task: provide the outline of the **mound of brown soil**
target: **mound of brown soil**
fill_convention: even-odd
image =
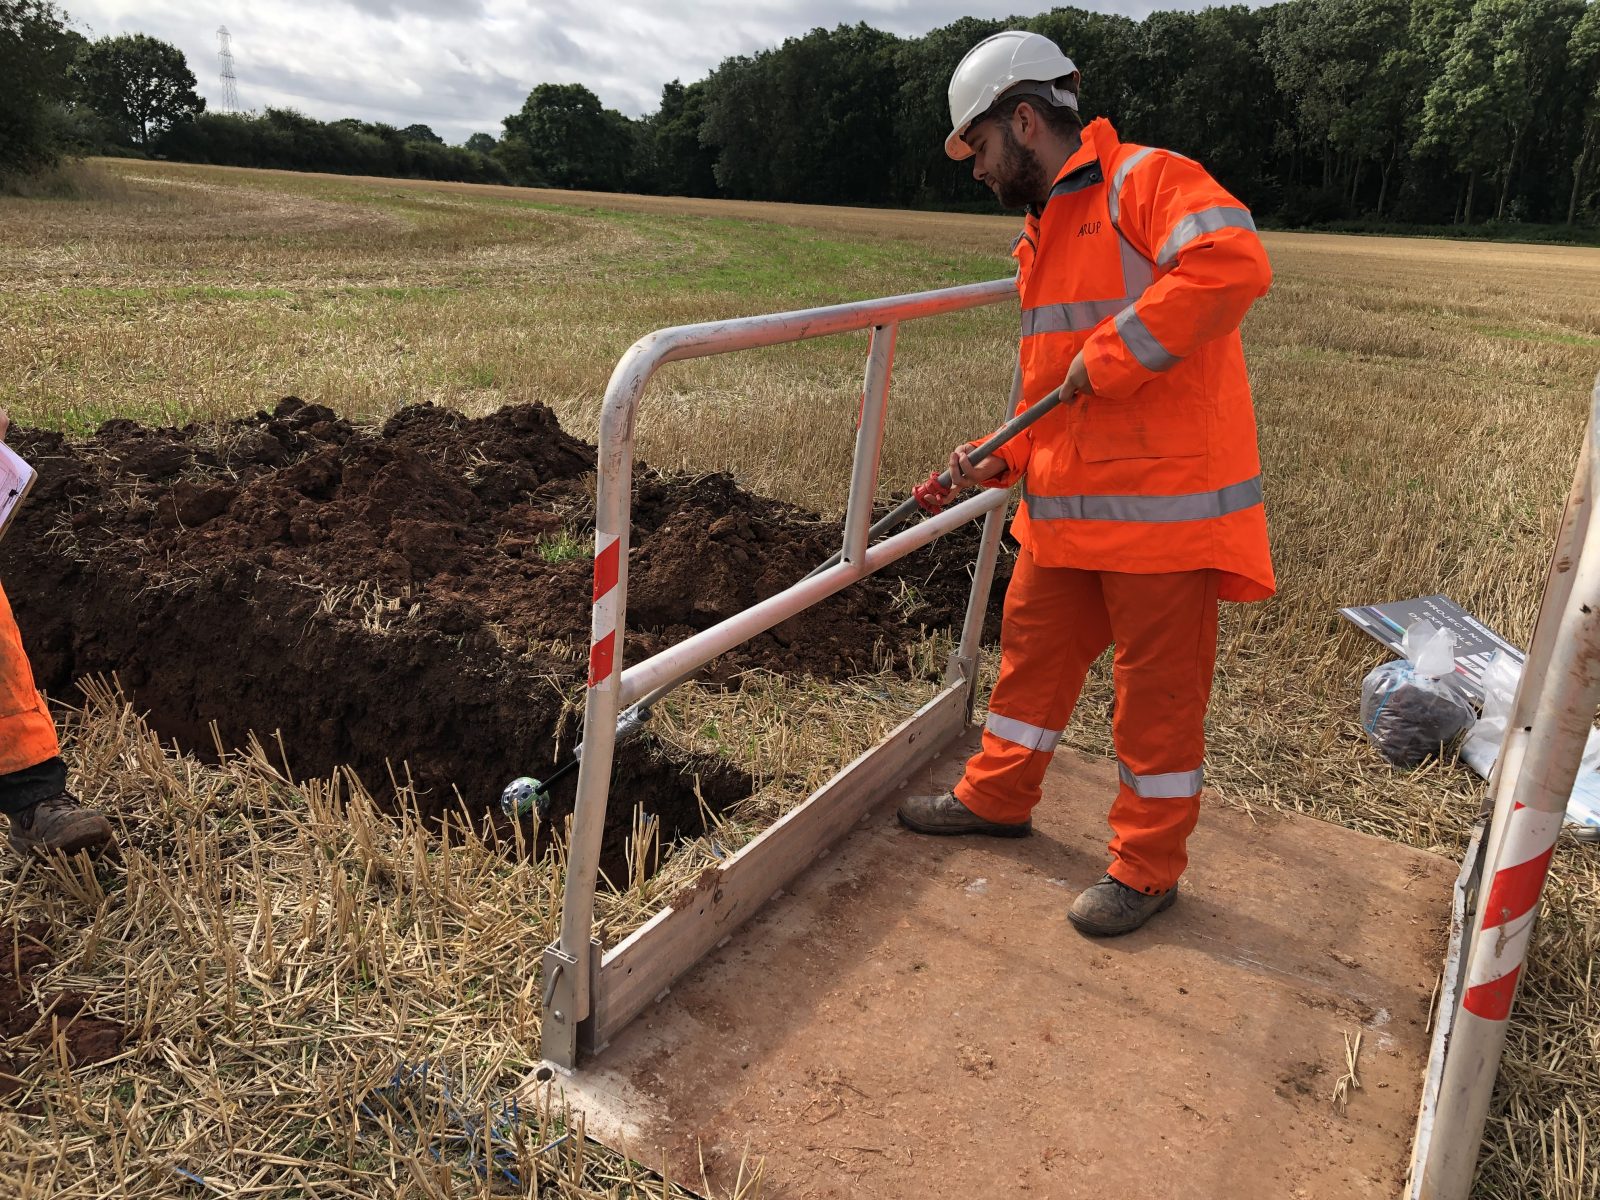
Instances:
[[[114,672],[159,731],[202,753],[213,744],[212,723],[226,745],[280,731],[295,771],[320,774],[347,764],[372,786],[406,773],[438,811],[458,792],[469,813],[480,814],[514,775],[547,772],[564,704],[581,697],[590,621],[594,448],[563,433],[549,409],[525,404],[476,420],[433,405],[403,409],[378,432],[359,430],[327,408],[288,398],[270,412],[221,427],[152,428],[114,420],[80,443],[46,432],[15,430],[11,441],[41,472],[25,514],[0,548],[0,570],[43,687],[61,695],[82,675]],[[727,475],[673,476],[636,468],[626,653],[632,663],[793,583],[839,545],[838,524],[743,491]],[[976,529],[906,559],[901,570],[850,589],[724,658],[711,673],[724,679],[749,666],[828,677],[867,671],[932,628],[961,620]],[[712,808],[748,793],[749,781],[719,762],[668,763],[636,746],[621,757],[611,820],[625,831],[633,802],[659,813],[668,838],[699,823],[692,774]]]

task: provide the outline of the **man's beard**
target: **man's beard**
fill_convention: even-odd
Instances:
[[[1024,148],[1015,138],[1008,124],[1002,124],[1000,131],[1003,140],[1002,151],[997,169],[992,174],[999,203],[1006,209],[1021,209],[1043,200],[1048,190],[1048,182],[1036,154]]]

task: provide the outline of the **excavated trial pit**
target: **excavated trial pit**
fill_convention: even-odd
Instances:
[[[273,412],[222,425],[155,429],[113,420],[79,443],[52,433],[14,428],[10,444],[39,468],[40,480],[0,553],[0,568],[41,687],[64,698],[81,677],[111,672],[160,733],[199,753],[223,745],[279,735],[295,775],[323,775],[345,765],[381,794],[396,780],[412,784],[431,816],[459,804],[477,824],[511,777],[550,772],[558,739],[568,748],[578,735],[568,703],[582,697],[589,625],[594,449],[564,433],[548,408],[524,404],[476,420],[430,405],[402,409],[379,430],[360,430],[325,407],[287,398]],[[636,470],[626,657],[630,664],[796,581],[838,545],[838,524],[740,490],[728,476],[680,477],[639,466]],[[935,628],[961,619],[975,529],[907,558],[892,578],[878,577],[802,614],[718,662],[709,677],[727,680],[751,666],[829,678],[865,672]],[[753,780],[720,759],[665,754],[646,739],[619,750],[603,867],[618,880],[635,805],[658,817],[664,841],[700,832],[704,817],[751,793]],[[556,789],[553,828],[572,807],[572,778]]]

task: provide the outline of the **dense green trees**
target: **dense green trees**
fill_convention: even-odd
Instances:
[[[1593,0],[1288,0],[1268,8],[1212,8],[1194,13],[1160,11],[1141,21],[1064,7],[1019,22],[966,18],[917,38],[897,38],[864,25],[815,30],[759,53],[727,59],[699,83],[666,85],[658,112],[635,123],[632,143],[619,122],[602,125],[600,101],[586,91],[541,85],[511,118],[496,153],[513,179],[572,187],[634,187],[673,194],[888,205],[987,206],[990,198],[939,151],[946,128],[946,86],[954,66],[978,39],[1018,23],[1055,39],[1083,68],[1083,113],[1111,117],[1125,138],[1194,154],[1263,215],[1298,224],[1360,217],[1413,222],[1588,221],[1600,218],[1600,21]],[[537,158],[528,132],[547,109]],[[578,167],[598,153],[606,166]],[[612,155],[631,155],[626,169]]]
[[[899,39],[862,25],[819,29],[761,53],[726,60],[699,85],[667,87],[659,114],[644,120],[643,184],[660,191],[838,203],[987,206],[988,196],[938,151],[946,128],[945,87],[958,59],[983,36],[1017,24],[1051,36],[1081,65],[1084,116],[1109,116],[1126,139],[1167,146],[1200,159],[1263,215],[1297,224],[1361,217],[1432,223],[1506,220],[1596,223],[1600,212],[1600,20],[1594,0],[1289,0],[1267,8],[1218,7],[1195,12],[1158,12],[1141,21],[1065,7],[1021,21],[963,19],[919,38]]]
[[[496,153],[513,181],[538,186],[612,191],[623,190],[636,182],[638,139],[635,123],[615,110],[605,109],[594,92],[579,84],[538,84],[530,93],[520,111],[504,119],[505,132]]]
[[[400,130],[401,138],[408,142],[418,142],[436,145],[445,145],[444,139],[436,134],[429,125],[418,123],[414,123]]]
[[[164,156],[178,160],[226,165],[477,182],[506,182],[505,171],[495,159],[469,149],[444,145],[442,139],[417,136],[418,125],[402,130],[380,123],[368,123],[349,118],[325,123],[291,110],[270,108],[260,115],[203,114],[173,127],[154,147]]]
[[[893,90],[876,103],[875,124],[894,131],[874,169],[826,198],[921,204],[982,203],[985,196],[937,154],[945,123],[944,86],[959,57],[982,36],[1017,23],[1054,38],[1082,67],[1084,114],[1110,116],[1126,139],[1164,145],[1199,158],[1262,214],[1297,223],[1364,217],[1435,223],[1480,219],[1596,222],[1600,210],[1600,15],[1586,0],[1291,0],[1268,8],[1220,7],[1197,12],[1156,12],[1142,22],[1065,7],[1021,22],[966,20],[893,45]],[[811,64],[817,32],[753,59],[731,59],[710,77],[702,141],[717,151],[717,178],[729,195],[798,197],[782,170],[792,139],[805,136],[804,101],[774,105],[759,134],[748,127],[752,80],[782,78],[783,62]],[[810,73],[817,93],[848,92],[851,81],[842,64],[832,73]]]
[[[707,82],[709,99],[701,140],[718,149],[713,173],[724,194],[742,198],[771,198],[820,203],[868,203],[886,200],[887,172],[897,158],[896,131],[889,113],[898,83],[894,54],[898,39],[862,24],[830,31],[818,29],[775,50],[725,61]]]
[[[1600,4],[1590,3],[1576,24],[1568,45],[1571,83],[1577,120],[1577,152],[1571,168],[1572,181],[1566,217],[1567,224],[1573,223],[1600,145]]]
[[[148,147],[153,137],[204,110],[205,102],[195,91],[196,80],[180,50],[170,44],[140,33],[101,39],[82,48],[70,74],[84,103],[123,137],[142,147]]]
[[[642,169],[653,190],[670,195],[697,196],[716,196],[718,191],[714,170],[716,153],[701,140],[709,84],[703,80],[686,86],[675,80],[664,86],[659,110],[642,121],[640,152],[643,156]]]
[[[0,87],[0,176],[33,171],[52,164],[64,148],[62,109],[71,93],[67,72],[83,39],[66,29],[60,10],[43,0],[0,0],[0,80],[6,81]]]
[[[1408,0],[1304,0],[1280,11],[1264,32],[1260,45],[1278,91],[1287,102],[1297,163],[1320,156],[1321,188],[1338,188],[1343,206],[1356,206],[1363,195],[1362,182],[1369,169],[1377,173],[1379,182],[1374,204],[1375,216],[1386,215],[1393,173],[1406,148],[1419,56],[1409,43],[1410,6]]]
[[[1055,39],[1081,66],[1083,114],[1111,117],[1125,140],[1161,145],[1198,158],[1263,217],[1294,225],[1360,219],[1402,223],[1532,222],[1600,225],[1600,0],[1289,0],[1269,6],[1156,12],[1142,21],[1071,7],[1008,20],[963,18],[918,38],[900,38],[863,24],[811,31],[765,51],[727,59],[700,81],[667,83],[655,113],[630,120],[581,84],[537,83],[497,137],[475,133],[464,147],[447,147],[427,124],[394,127],[351,120],[321,122],[281,109],[247,117],[203,113],[181,53],[141,34],[85,44],[46,0],[0,0],[0,77],[19,85],[0,88],[0,173],[46,162],[64,142],[92,143],[105,121],[114,139],[172,157],[246,165],[509,182],[543,186],[813,202],[990,208],[991,197],[942,154],[948,78],[962,55],[981,38],[1008,26],[1025,26]]]

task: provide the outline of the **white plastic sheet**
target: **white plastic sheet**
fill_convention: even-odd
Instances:
[[[1498,757],[1505,736],[1511,708],[1522,671],[1522,664],[1504,654],[1495,654],[1483,672],[1484,700],[1481,716],[1462,742],[1460,757],[1471,769],[1484,778],[1488,778]],[[1568,822],[1600,835],[1600,730],[1591,730],[1565,816]]]

